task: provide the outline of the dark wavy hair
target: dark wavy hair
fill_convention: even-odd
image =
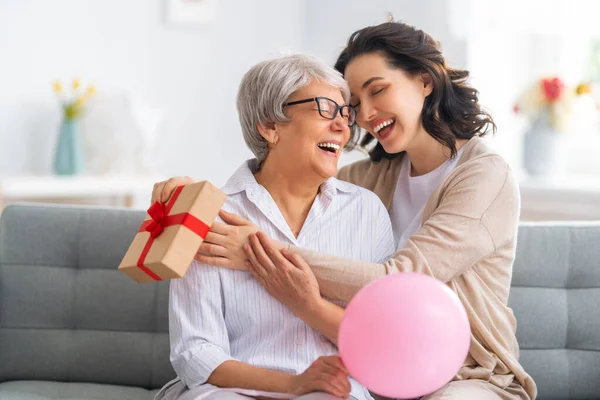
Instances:
[[[360,55],[374,53],[381,53],[391,67],[400,69],[411,76],[422,73],[427,73],[431,76],[433,85],[432,93],[425,99],[421,119],[423,127],[431,136],[451,150],[451,158],[457,154],[456,140],[486,135],[489,131],[496,132],[496,126],[490,114],[482,110],[478,100],[478,91],[470,86],[467,82],[469,75],[467,70],[454,69],[448,66],[440,50],[440,44],[423,31],[402,22],[387,22],[379,25],[367,27],[354,32],[349,39],[345,48],[338,57],[335,68],[343,74],[349,62]],[[399,155],[386,153],[381,144],[377,143],[369,152],[371,160],[376,162],[384,158],[394,158]],[[360,127],[355,125],[351,137],[354,138],[347,148],[353,148],[358,144],[360,136]],[[374,137],[367,133],[360,139],[360,146],[367,151]]]

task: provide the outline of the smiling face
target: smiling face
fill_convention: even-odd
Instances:
[[[382,54],[378,53],[369,53],[358,56],[349,62],[344,72],[345,77],[349,84],[352,95],[350,104],[355,105],[358,111],[357,123],[377,139],[382,145],[387,153],[393,154],[408,150],[415,142],[424,138],[427,134],[422,126],[421,116],[425,99],[432,91],[432,86],[427,74],[409,75],[401,69],[390,66]]]
[[[338,114],[335,119],[331,120],[326,119],[319,114],[318,105],[314,100],[305,103],[290,105],[285,108],[286,113],[292,120],[282,124],[275,124],[271,132],[279,138],[278,142],[270,151],[268,156],[276,167],[283,171],[289,171],[304,177],[314,176],[318,177],[324,181],[337,173],[337,165],[343,148],[349,139],[350,131],[347,120]],[[334,101],[339,105],[344,105],[345,103],[340,89],[321,82],[314,81],[308,85],[297,91],[287,101],[292,102],[317,97],[325,97]]]

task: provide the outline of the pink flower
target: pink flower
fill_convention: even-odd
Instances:
[[[564,89],[564,83],[557,77],[553,77],[555,78],[543,79],[541,81],[544,94],[547,100],[551,103],[557,101],[560,97]]]

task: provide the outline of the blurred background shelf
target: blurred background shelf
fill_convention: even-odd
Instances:
[[[563,176],[561,177],[520,177],[521,205],[521,220],[528,221],[542,221],[553,220],[557,221],[574,220],[600,220],[600,176]]]
[[[109,205],[143,209],[149,206],[153,184],[166,178],[162,176],[82,176],[71,177],[45,176],[26,176],[6,178],[0,178],[0,210],[6,204],[18,202],[36,202],[89,205]],[[592,176],[535,177],[519,176],[521,196],[521,220],[525,221],[600,220],[600,177]]]
[[[6,178],[0,178],[0,210],[7,204],[18,202],[44,202],[70,204],[101,205],[109,205],[122,206],[130,208],[145,208],[149,206],[153,184],[165,178],[157,176],[90,176],[83,175],[66,177],[58,176],[21,176]]]

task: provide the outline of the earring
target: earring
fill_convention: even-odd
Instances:
[[[278,136],[275,136],[273,142],[274,145],[276,145],[278,141]]]

